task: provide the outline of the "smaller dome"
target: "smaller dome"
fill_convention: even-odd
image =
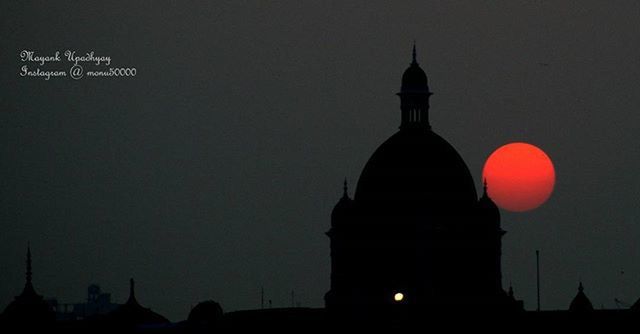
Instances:
[[[478,202],[478,207],[480,211],[482,216],[486,219],[490,221],[495,221],[500,222],[500,212],[497,206],[489,196],[487,190],[487,184],[485,180],[484,186],[484,190],[483,194]]]
[[[401,93],[429,93],[429,89],[428,84],[426,73],[422,70],[418,64],[414,62],[410,66],[403,74],[402,79],[401,89]]]
[[[192,323],[206,325],[211,325],[219,323],[222,319],[223,315],[223,311],[219,303],[209,300],[200,303],[193,308],[189,314],[188,321]]]
[[[574,298],[570,304],[569,311],[574,312],[586,312],[593,311],[593,307],[591,302],[585,294],[582,282],[580,282],[578,289],[578,294]]]
[[[347,182],[345,178],[343,190],[343,195],[336,205],[335,205],[331,215],[332,226],[335,226],[336,223],[345,219],[350,213],[352,209],[353,205],[353,201],[348,195]]]
[[[412,62],[409,67],[404,71],[402,78],[401,89],[400,94],[410,94],[414,93],[421,94],[430,94],[428,83],[427,75],[418,64],[416,60],[416,55],[415,44],[413,50],[413,58]]]

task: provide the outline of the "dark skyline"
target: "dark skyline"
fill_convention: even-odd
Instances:
[[[542,251],[542,306],[546,309],[567,309],[580,279],[586,284],[593,305],[614,308],[614,297],[632,303],[640,296],[639,237],[640,150],[638,146],[640,50],[637,2],[549,2],[545,1],[356,3],[344,4],[293,2],[274,4],[257,2],[242,4],[96,4],[0,4],[2,54],[0,113],[2,131],[0,264],[6,273],[0,278],[0,304],[5,305],[20,292],[24,280],[23,255],[27,242],[31,243],[37,292],[67,303],[83,300],[86,286],[97,282],[119,302],[126,302],[128,277],[136,277],[138,300],[172,320],[185,319],[191,305],[213,298],[227,311],[259,307],[261,285],[275,306],[289,306],[292,289],[303,306],[319,306],[329,285],[328,230],[331,209],[340,196],[345,175],[353,186],[370,154],[399,127],[399,76],[409,63],[414,38],[432,91],[430,118],[433,128],[451,143],[467,163],[480,194],[482,165],[492,150],[510,141],[527,141],[544,149],[554,161],[558,177],[554,195],[540,209],[519,215],[502,211],[504,285],[512,284],[528,310],[535,308],[535,248]],[[138,68],[136,78],[83,79],[55,78],[48,80],[19,77],[21,49],[45,54],[69,49],[111,56],[113,64]]]

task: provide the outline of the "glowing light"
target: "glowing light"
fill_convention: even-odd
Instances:
[[[395,293],[394,297],[394,301],[397,302],[401,302],[404,298],[404,294],[399,292],[397,293]]]
[[[537,147],[527,143],[517,142],[505,145],[494,151],[489,157],[484,165],[483,176],[488,185],[487,189],[489,197],[500,207],[506,210],[517,212],[529,211],[538,207],[547,201],[553,191],[555,184],[555,171],[552,161],[546,153]]]

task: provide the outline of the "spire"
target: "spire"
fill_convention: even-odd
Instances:
[[[411,63],[412,65],[415,64],[417,65],[416,54],[416,44],[415,39],[413,44],[412,59],[412,63]]]
[[[27,253],[26,266],[26,283],[27,285],[31,285],[32,283],[32,261],[31,256],[30,245],[28,245]]]
[[[348,198],[348,192],[347,179],[345,176],[343,187],[343,198]]]
[[[26,296],[31,297],[37,296],[37,293],[36,293],[32,283],[32,260],[31,256],[30,245],[29,244],[27,248],[26,261],[26,274],[25,285],[22,294],[22,296]]]
[[[147,325],[164,323],[168,323],[167,319],[149,309],[144,307],[138,303],[135,297],[135,283],[133,277],[130,280],[130,294],[126,304],[121,305],[110,313],[110,317],[114,323],[118,323],[137,326],[140,325]]]
[[[484,178],[483,185],[483,196],[488,196],[487,193],[487,180],[488,179]]]
[[[133,278],[130,278],[130,294],[127,303],[137,303],[135,296],[135,283]]]
[[[578,290],[579,292],[583,292],[584,290],[583,284],[580,280]]]
[[[510,282],[509,290],[508,293],[509,297],[514,298],[514,291],[512,286]]]

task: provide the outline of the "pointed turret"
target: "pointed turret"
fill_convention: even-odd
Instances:
[[[115,326],[128,327],[142,325],[157,325],[170,323],[167,319],[162,316],[139,304],[135,296],[135,282],[133,278],[130,279],[130,290],[127,302],[116,309],[109,314],[109,319]]]
[[[55,321],[55,314],[50,305],[41,296],[37,294],[33,286],[32,279],[32,260],[30,248],[28,245],[26,257],[26,265],[25,284],[22,293],[18,296],[8,305],[3,314],[4,321],[15,324],[19,324],[30,327],[44,326]]]
[[[414,41],[412,53],[412,61],[409,67],[405,71],[402,77],[401,90],[397,94],[401,100],[401,123],[400,128],[423,128],[430,129],[429,118],[429,98],[432,94],[429,89],[428,84],[428,80],[426,74],[418,64],[417,59],[416,46]]]
[[[338,202],[334,207],[331,214],[331,228],[326,234],[330,240],[330,254],[332,259],[339,257],[345,250],[345,231],[348,231],[354,215],[353,200],[349,197],[347,180],[345,177],[343,184],[343,192],[342,196]],[[332,260],[331,265],[331,290],[325,294],[325,304],[330,308],[335,306],[336,291],[341,289],[336,283],[335,278],[343,274],[345,267],[338,265],[338,262]]]
[[[343,195],[335,206],[332,212],[331,217],[332,227],[334,227],[341,222],[347,220],[351,210],[353,201],[349,196],[348,191],[348,187],[347,180],[345,177],[343,184]]]
[[[569,311],[574,312],[588,312],[594,310],[591,302],[584,292],[584,288],[582,283],[580,281],[577,294],[572,301],[569,307]]]
[[[488,193],[488,186],[486,178],[483,183],[483,193],[481,197],[478,202],[478,206],[482,219],[486,222],[493,225],[496,229],[500,229],[500,222],[501,218],[500,216],[500,212],[497,206],[490,197]]]

